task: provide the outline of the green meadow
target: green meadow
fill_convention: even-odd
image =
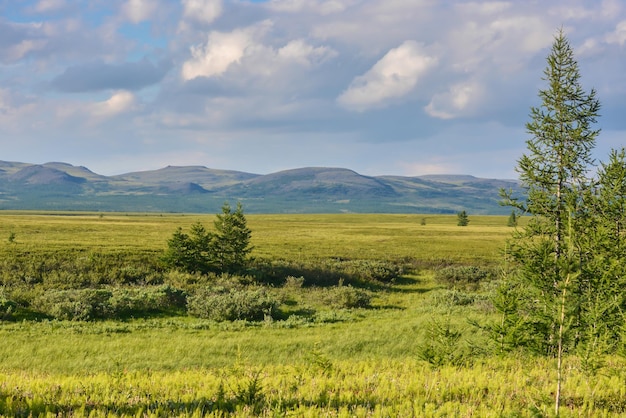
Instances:
[[[5,212],[0,215],[0,262],[2,277],[0,300],[12,301],[11,310],[0,323],[0,416],[153,417],[251,417],[522,417],[553,416],[555,360],[518,352],[502,354],[478,325],[500,320],[490,300],[505,267],[506,242],[515,228],[507,227],[507,216],[470,216],[469,226],[458,227],[456,215],[247,215],[253,246],[250,278],[196,277],[166,271],[158,261],[175,229],[187,229],[197,221],[211,226],[211,215]],[[261,320],[220,321],[188,315],[182,308],[146,309],[114,319],[64,320],[34,308],[52,292],[81,290],[88,288],[133,292],[166,287],[190,293],[212,281],[239,280],[238,285],[260,287],[279,302],[277,311]],[[567,356],[561,417],[626,416],[626,370],[623,357],[611,357],[599,373],[589,375],[575,356]],[[476,283],[441,281],[442,271],[484,272]],[[399,273],[391,280],[372,280],[373,270],[386,272],[390,269]]]

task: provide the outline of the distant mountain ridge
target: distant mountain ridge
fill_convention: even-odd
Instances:
[[[498,205],[500,188],[518,190],[518,182],[511,180],[484,179],[466,175],[429,175],[412,177],[396,176],[366,176],[345,168],[319,167],[298,168],[264,175],[228,170],[213,169],[202,166],[169,166],[156,170],[134,172],[112,176],[99,175],[85,167],[59,162],[40,164],[0,161],[0,209],[150,212],[215,213],[225,201],[234,202],[241,201],[247,213],[455,213],[463,209],[472,214],[505,214],[511,211]]]

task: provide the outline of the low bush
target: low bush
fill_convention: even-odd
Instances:
[[[277,285],[282,285],[288,277],[303,277],[305,286],[335,286],[341,282],[358,285],[372,285],[388,284],[404,273],[404,268],[400,264],[388,261],[364,260],[326,259],[322,260],[301,260],[297,261],[285,260],[256,260],[250,273],[260,281]]]
[[[462,288],[475,290],[479,287],[481,282],[491,278],[492,274],[491,270],[475,266],[448,266],[437,270],[435,274],[435,280],[439,283],[451,288]]]
[[[112,316],[109,302],[112,296],[112,292],[104,289],[82,289],[78,290],[52,290],[47,292],[32,304],[31,308],[59,320],[74,320],[83,321],[108,318]]]
[[[276,316],[278,307],[280,303],[277,299],[273,297],[262,287],[237,288],[218,286],[201,289],[188,298],[187,310],[190,315],[217,321],[230,321],[239,320],[258,321],[263,320],[268,317],[273,318]]]
[[[176,309],[185,309],[186,299],[183,292],[169,286],[160,286],[156,287],[92,289],[49,290],[35,300],[31,305],[31,309],[60,320],[68,320],[83,321],[103,319],[125,318],[131,316],[141,316]]]
[[[327,304],[336,309],[367,308],[371,307],[371,298],[370,293],[364,290],[352,287],[353,286],[339,286],[327,289],[324,299]]]
[[[8,320],[13,319],[13,315],[18,304],[13,301],[8,299],[5,294],[4,289],[0,289],[0,320]]]
[[[25,250],[20,252],[6,253],[0,259],[0,285],[13,287],[18,286],[29,286],[40,284],[49,289],[72,289],[110,285],[156,285],[163,283],[163,272],[158,263],[158,259],[152,252],[122,252],[104,253],[80,250],[70,251],[53,251],[31,252]]]

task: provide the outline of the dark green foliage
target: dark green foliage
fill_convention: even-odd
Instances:
[[[210,272],[216,272],[237,273],[243,271],[247,265],[249,252],[253,249],[249,246],[251,234],[240,203],[234,212],[227,203],[222,208],[222,213],[217,215],[214,222],[215,232],[208,232],[200,222],[192,225],[189,234],[184,233],[180,227],[168,241],[168,247],[162,258],[163,262],[171,268],[178,269],[192,273],[206,274]]]
[[[195,294],[188,298],[188,313],[191,315],[217,321],[232,321],[237,320],[260,321],[266,318],[273,318],[277,313],[279,301],[273,297],[263,288],[259,287],[237,288],[217,286],[200,290]]]
[[[440,283],[445,285],[450,288],[464,288],[477,289],[481,282],[491,278],[492,272],[486,268],[475,266],[447,266],[436,271],[435,276],[435,280]]]
[[[557,374],[555,396],[555,414],[559,414],[564,353],[593,342],[602,322],[601,315],[613,302],[604,291],[605,287],[589,269],[597,252],[593,243],[592,213],[591,209],[594,205],[593,188],[587,174],[593,164],[592,152],[599,130],[593,129],[600,107],[595,91],[585,92],[580,84],[580,74],[570,44],[561,30],[555,38],[544,74],[547,87],[539,92],[541,107],[533,107],[526,128],[531,137],[526,141],[528,152],[520,158],[517,169],[526,192],[525,200],[520,201],[503,192],[507,203],[531,216],[528,226],[513,237],[511,256],[518,269],[516,276],[525,292],[517,308],[518,318],[508,324],[530,333],[523,340],[536,351],[557,358]],[[503,331],[499,335],[511,335]]]
[[[522,202],[503,192],[507,203],[531,216],[527,227],[515,234],[511,244],[511,258],[518,271],[516,276],[527,293],[518,306],[519,313],[527,322],[538,351],[557,356],[579,342],[586,314],[582,301],[583,293],[587,292],[592,279],[587,273],[587,264],[590,254],[584,241],[588,238],[591,201],[591,184],[586,174],[592,163],[591,153],[599,131],[592,129],[600,107],[594,91],[586,93],[579,84],[580,74],[570,46],[563,33],[559,32],[555,39],[545,72],[546,89],[538,92],[542,102],[541,106],[531,108],[531,120],[526,127],[531,137],[527,142],[528,152],[519,160],[517,169],[526,191],[526,197]]]
[[[234,273],[242,271],[246,267],[248,255],[252,249],[250,246],[251,231],[247,226],[247,222],[243,212],[242,204],[238,203],[236,210],[232,211],[230,206],[226,203],[222,208],[222,213],[217,215],[214,224],[216,232],[214,245],[212,247],[218,270],[222,272]]]
[[[178,228],[173,234],[172,238],[168,242],[168,247],[162,259],[165,264],[173,268],[192,273],[198,273],[205,274],[215,269],[215,263],[212,251],[215,238],[214,234],[208,232],[201,223],[196,223],[191,226],[189,234],[184,233],[182,228]]]
[[[464,210],[457,213],[457,225],[460,226],[467,226],[469,223],[469,218],[467,212]]]
[[[288,277],[303,277],[305,286],[334,286],[342,283],[362,286],[387,284],[392,282],[403,274],[405,269],[403,265],[391,261],[375,260],[349,260],[337,259],[303,260],[296,261],[290,260],[268,260],[256,259],[251,271],[258,280],[278,285],[282,284]]]

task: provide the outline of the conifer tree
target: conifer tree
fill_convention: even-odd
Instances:
[[[546,88],[539,91],[541,106],[531,108],[530,119],[526,126],[528,134],[527,151],[520,159],[517,168],[526,193],[525,200],[517,200],[507,193],[503,193],[506,202],[531,216],[527,227],[513,237],[511,255],[518,268],[517,277],[524,292],[518,313],[526,321],[528,334],[524,340],[532,349],[556,358],[557,372],[555,407],[558,415],[561,388],[563,354],[575,346],[580,338],[579,329],[585,316],[580,299],[582,284],[586,279],[584,262],[586,257],[581,250],[581,240],[590,215],[588,208],[591,185],[587,173],[593,164],[592,153],[599,130],[593,129],[600,107],[595,91],[586,92],[581,86],[579,70],[571,46],[561,29],[555,37],[544,74]]]
[[[507,221],[507,226],[512,227],[518,226],[517,225],[517,216],[514,209],[512,211]]]
[[[242,205],[238,204],[236,210],[233,212],[229,204],[225,203],[222,208],[222,213],[217,214],[214,222],[215,232],[207,231],[203,225],[199,222],[192,225],[189,234],[185,233],[179,227],[168,241],[168,247],[162,259],[165,264],[171,267],[194,273],[200,273],[205,274],[210,272],[223,273],[239,273],[246,265],[248,257],[251,250],[250,243],[251,233],[244,215]]]
[[[228,202],[222,206],[222,213],[217,215],[214,224],[217,234],[216,242],[214,246],[215,258],[220,271],[233,273],[238,272],[244,268],[246,264],[248,255],[252,249],[250,245],[251,232],[247,225],[247,221],[244,215],[241,203],[238,203],[236,208],[233,212]]]
[[[464,210],[457,213],[457,225],[460,226],[467,226],[469,223],[469,218],[466,211]]]

